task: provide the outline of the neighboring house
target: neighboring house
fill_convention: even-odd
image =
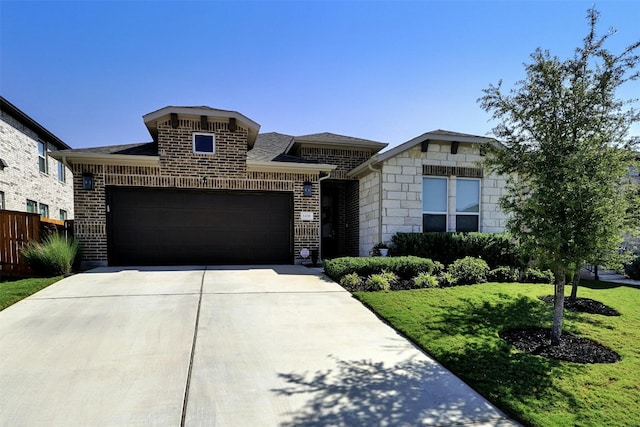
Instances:
[[[424,135],[383,154],[375,154],[387,146],[379,142],[327,133],[299,136],[274,133],[259,134],[259,125],[239,112],[202,107],[165,107],[142,117],[153,140],[147,143],[59,151],[51,155],[71,166],[75,177],[75,235],[82,245],[83,265],[260,264],[301,262],[303,249],[319,250],[322,258],[349,255],[367,255],[376,240],[390,240],[398,217],[405,216],[411,227],[399,227],[396,231],[422,231],[423,211],[428,216],[425,225],[442,224],[441,212],[425,212],[422,207],[423,184],[433,200],[430,177],[447,180],[450,196],[455,198],[455,178],[462,172],[473,173],[482,195],[480,213],[473,204],[464,207],[464,214],[474,218],[457,221],[471,229],[475,218],[481,231],[498,231],[502,217],[492,214],[499,191],[488,190],[502,182],[495,178],[483,177],[474,161],[481,159],[478,146],[470,143],[486,144],[490,139],[441,131]],[[440,153],[440,147],[455,145],[458,154]],[[402,190],[412,202],[411,208],[401,206]],[[374,196],[372,188],[381,178],[383,191]],[[473,192],[473,186],[461,186],[460,193]],[[386,212],[372,207],[380,199]],[[446,218],[445,229],[456,229]],[[432,144],[421,142],[432,137]],[[454,214],[445,210],[445,218]],[[383,214],[379,219],[372,210]],[[435,170],[431,166],[447,166]],[[421,151],[428,144],[429,152]]]
[[[38,213],[44,217],[61,220],[70,219],[74,217],[73,194],[73,177],[71,171],[61,162],[50,158],[48,154],[60,150],[68,150],[69,146],[3,97],[0,96],[0,209]]]

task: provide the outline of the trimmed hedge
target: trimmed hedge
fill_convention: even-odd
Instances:
[[[325,261],[324,268],[325,273],[332,279],[337,282],[344,276],[355,272],[358,276],[367,277],[373,274],[379,274],[385,271],[391,272],[397,275],[399,279],[410,280],[422,272],[431,273],[434,271],[434,263],[432,260],[413,256],[403,256],[401,257],[371,257],[367,258],[355,257],[347,257],[337,258]]]
[[[428,233],[397,233],[392,238],[393,245],[392,252],[394,256],[412,255],[440,262],[445,265],[449,265],[458,260],[467,256],[484,259],[491,268],[506,266],[523,269],[528,260],[521,247],[508,233],[481,233],[477,232],[465,233],[430,232]]]

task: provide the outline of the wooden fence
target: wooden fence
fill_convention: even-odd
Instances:
[[[31,240],[40,241],[42,237],[54,232],[60,233],[67,238],[72,238],[73,230],[73,225],[72,221],[62,221],[44,218],[40,218],[40,214],[4,210],[0,210],[0,275],[19,277],[30,276],[32,272],[26,263],[20,252],[23,246]]]

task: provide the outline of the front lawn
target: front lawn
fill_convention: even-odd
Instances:
[[[553,285],[506,283],[494,283],[446,288],[388,292],[356,292],[355,296],[470,385],[511,416],[530,426],[640,426],[640,289],[611,283],[583,281],[577,296],[597,300],[619,311],[622,316],[614,317],[565,311],[564,330],[596,341],[617,352],[623,360],[612,364],[580,364],[549,359],[520,352],[498,336],[499,332],[507,328],[525,326],[551,327],[552,307],[537,297],[553,294]]]
[[[60,280],[62,279],[62,275],[57,277],[47,278],[32,278],[6,282],[0,282],[0,311],[17,302]]]

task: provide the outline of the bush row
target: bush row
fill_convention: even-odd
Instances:
[[[445,265],[449,265],[457,260],[468,256],[484,259],[491,268],[506,266],[523,269],[529,260],[516,240],[507,233],[481,233],[477,232],[465,233],[431,232],[429,233],[397,233],[392,238],[393,243],[391,253],[395,256],[413,255],[438,261]]]
[[[390,262],[395,258],[341,258],[328,261],[325,265],[325,272],[349,291],[374,291],[442,287],[483,283],[488,281],[505,282],[553,283],[553,275],[549,270],[543,271],[534,268],[530,268],[523,271],[513,267],[503,266],[490,270],[488,264],[483,259],[467,257],[456,260],[445,270],[440,263],[426,263],[424,259],[416,257],[401,257],[405,259],[396,263]],[[387,266],[398,267],[400,264],[402,268],[395,271],[384,267]],[[418,263],[414,268],[407,265],[413,262]],[[398,274],[397,271],[402,271],[403,275]],[[412,271],[414,275],[407,275]]]
[[[369,276],[373,274],[378,274],[384,271],[392,272],[402,279],[410,279],[422,272],[432,273],[437,265],[431,259],[427,259],[414,256],[401,256],[399,257],[373,257],[369,258],[351,257],[343,257],[325,261],[324,268],[325,273],[331,278],[337,282],[346,274],[355,273],[359,276]]]

